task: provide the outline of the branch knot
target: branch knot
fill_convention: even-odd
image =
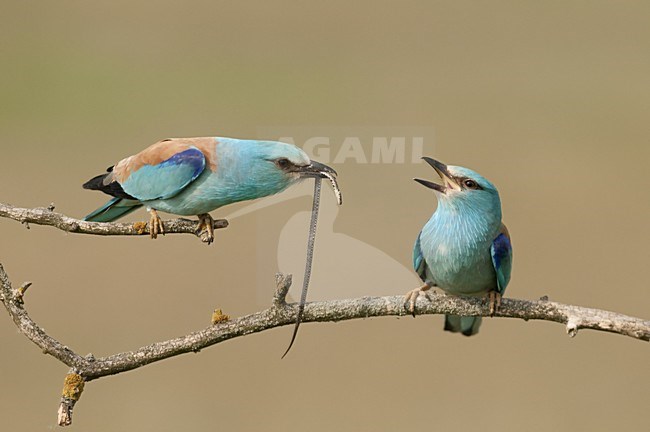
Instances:
[[[292,274],[276,273],[275,277],[276,287],[273,299],[273,305],[277,308],[283,308],[286,304],[286,297],[291,286],[292,282]]]

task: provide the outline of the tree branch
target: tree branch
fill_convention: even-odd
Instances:
[[[31,319],[24,306],[24,297],[31,283],[27,282],[17,289],[13,289],[8,276],[0,263],[0,299],[19,330],[45,353],[50,355],[71,368],[65,379],[59,411],[59,424],[64,427],[72,423],[72,411],[83,390],[85,383],[105,376],[117,374],[185,353],[194,352],[233,338],[295,323],[299,305],[286,303],[286,296],[291,284],[291,275],[278,274],[272,304],[268,309],[232,320],[218,309],[214,311],[211,326],[184,336],[148,345],[135,350],[98,358],[91,355],[81,356],[48,334]],[[565,325],[567,333],[573,338],[581,328],[621,334],[650,342],[650,321],[607,311],[563,304],[542,299],[535,301],[504,299],[495,316],[528,320],[543,320],[557,322]],[[149,233],[148,223],[101,223],[81,221],[54,212],[54,207],[30,209],[20,208],[0,203],[0,217],[10,218],[25,224],[32,223],[52,226],[67,232],[100,235],[145,235]],[[339,321],[371,317],[407,315],[403,296],[385,296],[306,303],[303,322]],[[489,316],[489,309],[484,299],[464,298],[433,293],[418,298],[417,314],[450,314],[466,316]],[[189,233],[197,235],[203,240],[207,230],[197,233],[198,222],[181,219],[164,222],[165,233]],[[216,220],[214,228],[228,227],[227,220]]]
[[[24,288],[14,290],[4,269],[0,263],[0,299],[19,330],[45,353],[51,355],[72,369],[66,377],[59,413],[59,424],[64,426],[72,423],[72,409],[79,398],[86,382],[138,368],[168,358],[190,352],[198,352],[202,349],[230,339],[294,323],[298,312],[298,304],[286,304],[285,297],[291,283],[290,275],[277,274],[276,281],[277,286],[271,308],[232,320],[217,310],[213,316],[213,325],[181,337],[151,344],[132,351],[120,353],[101,358],[95,358],[91,355],[83,357],[49,335],[31,319],[24,307]],[[650,342],[650,321],[602,310],[562,304],[545,300],[533,301],[513,299],[503,299],[500,308],[494,316],[530,320],[545,320],[564,324],[569,335],[574,337],[579,329],[590,329],[620,334]],[[386,296],[327,301],[307,303],[304,312],[303,322],[341,321],[361,318],[406,315],[403,296]],[[422,297],[417,301],[417,314],[451,314],[469,316],[490,316],[486,301],[475,298],[465,298],[432,293],[429,301]]]
[[[63,363],[72,368],[82,368],[87,364],[85,360],[55,339],[50,336],[31,319],[24,307],[23,292],[21,288],[14,290],[4,269],[0,262],[0,298],[15,324],[24,335],[41,349],[43,353],[51,355]]]
[[[46,208],[37,208],[31,209],[15,207],[0,202],[0,216],[18,221],[29,227],[29,223],[52,226],[66,232],[107,236],[112,235],[150,235],[150,229],[149,224],[144,222],[126,223],[116,223],[90,222],[76,219],[54,212],[53,204]],[[199,222],[185,219],[176,219],[163,222],[165,234],[196,234],[202,241],[207,242],[206,238],[207,230],[199,231]],[[228,221],[224,219],[218,219],[213,222],[215,230],[228,227]]]

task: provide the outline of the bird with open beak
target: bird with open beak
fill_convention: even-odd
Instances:
[[[115,198],[85,217],[87,221],[106,222],[113,221],[143,206],[150,211],[150,231],[152,239],[164,233],[162,221],[158,215],[158,211],[184,216],[197,215],[200,221],[199,230],[208,230],[207,242],[211,243],[214,239],[213,220],[209,212],[225,205],[275,194],[303,179],[317,177],[326,178],[332,183],[340,203],[340,192],[336,183],[336,173],[332,168],[310,159],[305,152],[294,145],[280,142],[213,137],[165,139],[154,144],[139,153],[124,159],[107,169],[107,173],[94,177],[82,186],[87,189],[100,190]]]
[[[464,167],[446,165],[429,157],[423,157],[442,179],[442,184],[420,179],[413,179],[434,191],[438,199],[438,207],[419,234],[415,243],[413,257],[414,268],[424,283],[423,287],[410,291],[406,296],[405,305],[415,317],[416,299],[432,287],[438,287],[450,294],[468,296],[488,295],[491,315],[497,309],[510,278],[512,263],[512,248],[508,232],[502,221],[501,204],[498,191],[493,184],[476,172]],[[465,317],[446,315],[444,329],[453,332],[459,332],[467,336],[477,334],[482,317]]]

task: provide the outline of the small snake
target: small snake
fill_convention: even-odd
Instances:
[[[343,204],[341,192],[335,177],[325,172],[321,172],[322,177],[315,177],[313,200],[307,247],[307,251],[305,271],[303,285],[298,312],[291,340],[289,345],[282,357],[283,359],[290,350],[297,336],[298,329],[303,318],[312,266],[314,246],[315,241],[321,191],[321,182],[322,178],[327,178],[331,183],[333,188],[339,205]]]

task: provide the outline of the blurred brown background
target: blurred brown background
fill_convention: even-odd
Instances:
[[[82,190],[80,184],[113,163],[164,137],[219,135],[257,138],[262,131],[301,128],[349,130],[414,126],[436,130],[425,142],[424,154],[476,169],[498,185],[515,248],[514,275],[506,294],[524,299],[550,295],[551,299],[650,318],[648,283],[649,199],[650,32],[647,2],[559,1],[537,2],[239,2],[24,2],[4,0],[0,5],[0,201],[27,207],[44,206],[54,201],[59,211],[79,218],[106,201],[103,195]],[[412,319],[388,318],[304,325],[291,355],[280,361],[292,330],[288,327],[232,340],[195,355],[186,355],[89,384],[76,410],[74,430],[305,430],[321,431],[462,430],[647,430],[650,381],[647,344],[621,336],[585,331],[572,340],[557,323],[486,319],[478,337],[466,338],[443,332],[441,316]],[[14,221],[0,220],[0,259],[15,284],[34,281],[26,300],[34,319],[53,335],[82,354],[110,355],[205,327],[215,306],[236,317],[267,307],[273,291],[273,275],[287,250],[263,239],[280,239],[283,227],[297,235],[296,256],[303,256],[306,222],[286,225],[298,209],[309,210],[310,200],[304,196],[289,206],[275,205],[238,217],[210,248],[187,235],[159,239],[82,237],[35,225],[28,231]],[[433,195],[410,180],[415,176],[433,179],[435,174],[424,164],[363,165],[351,161],[337,165],[346,203],[319,230],[312,289],[338,297],[404,292],[418,285],[410,266],[412,240],[435,207]],[[33,431],[52,429],[66,367],[41,352],[20,334],[3,311],[0,318],[0,412],[4,430]],[[345,260],[346,270],[332,276],[320,254]],[[394,265],[373,265],[371,256],[390,257]],[[355,242],[359,249],[337,246],[337,240]],[[332,209],[332,192],[326,190],[323,205]],[[238,208],[213,212],[216,218]],[[302,273],[299,266],[281,270]],[[131,219],[146,219],[142,211]]]

